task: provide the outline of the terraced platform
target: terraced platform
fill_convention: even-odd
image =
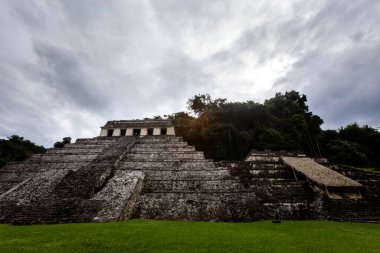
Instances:
[[[98,137],[90,139],[79,139],[74,143],[59,149],[51,149],[46,154],[33,156],[23,163],[9,164],[0,170],[0,222],[25,223],[45,223],[122,220],[131,218],[152,219],[223,221],[249,221],[261,219],[303,219],[326,218],[332,219],[337,216],[333,205],[343,206],[347,202],[331,203],[312,190],[307,181],[296,181],[291,170],[284,166],[279,156],[273,155],[267,159],[236,162],[215,162],[205,158],[203,154],[187,144],[181,137],[171,136],[121,136],[117,137]],[[371,220],[378,218],[377,214],[372,213]],[[352,209],[350,205],[346,205],[347,213]],[[365,205],[364,201],[361,207],[355,207],[360,211]]]

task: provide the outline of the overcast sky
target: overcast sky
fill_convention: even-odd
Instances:
[[[230,101],[248,101],[262,102],[280,92],[295,90],[307,95],[310,110],[324,119],[323,129],[336,129],[349,123],[356,122],[376,127],[380,125],[380,1],[375,0],[261,1],[222,0],[218,1],[173,0],[145,1],[64,0],[60,1],[44,0],[0,0],[0,137],[5,138],[15,133],[47,147],[66,136],[77,137],[93,137],[99,134],[100,128],[107,120],[144,118],[186,110],[186,100],[197,94],[209,93],[213,97],[226,98]]]

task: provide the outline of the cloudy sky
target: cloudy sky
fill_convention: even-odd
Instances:
[[[294,89],[307,95],[310,110],[324,118],[323,128],[335,129],[352,122],[378,127],[380,122],[380,0],[315,1],[222,0],[218,1],[138,0],[133,1],[73,0],[54,1],[50,0],[0,0],[0,137],[4,138],[13,134],[17,134],[47,147],[66,136],[76,137],[92,137],[98,135],[100,126],[108,120],[141,118],[167,114],[186,110],[186,100],[196,94],[210,93],[213,98],[220,97],[233,101],[247,101],[262,102],[276,93]]]

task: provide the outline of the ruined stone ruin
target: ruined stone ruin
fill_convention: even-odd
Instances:
[[[175,135],[174,127],[169,120],[125,120],[120,121],[109,121],[101,130],[99,138],[77,139],[76,142],[59,149],[51,149],[46,153],[31,156],[26,162],[12,163],[0,169],[0,222],[20,224],[104,221],[126,220],[131,218],[152,219],[214,221],[251,221],[261,219],[318,219],[380,221],[380,177],[370,176],[354,169],[344,168],[327,164],[323,160],[317,161],[298,154],[292,154],[287,152],[253,151],[247,157],[245,161],[227,162],[215,162],[205,159],[204,155]]]

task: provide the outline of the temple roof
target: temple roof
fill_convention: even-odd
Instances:
[[[117,120],[109,121],[102,127],[100,128],[132,128],[139,127],[137,128],[146,127],[169,127],[173,126],[171,120],[155,119],[145,119],[143,120]]]

